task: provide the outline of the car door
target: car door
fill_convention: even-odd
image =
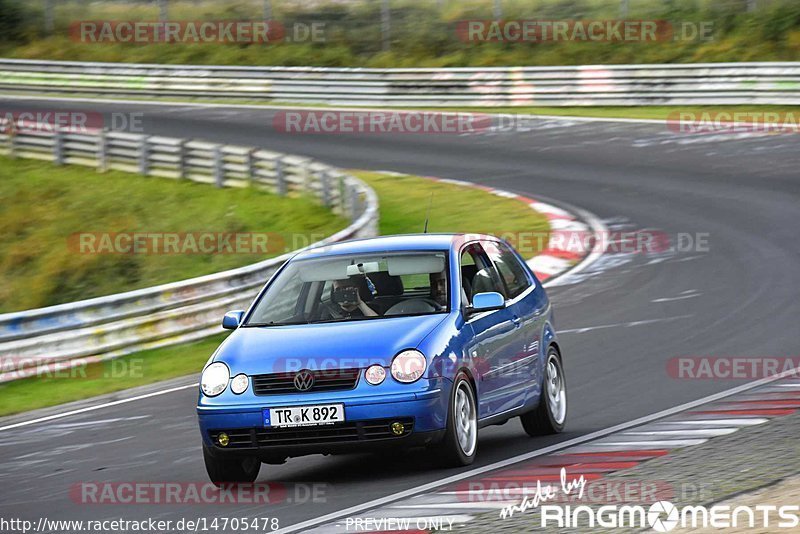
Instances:
[[[479,419],[515,408],[520,405],[522,400],[512,378],[505,371],[505,367],[513,357],[518,348],[516,340],[517,325],[510,310],[504,308],[499,310],[477,313],[466,318],[466,326],[471,329],[471,336],[466,347],[466,352],[472,362],[478,384]],[[503,294],[503,286],[493,265],[479,243],[470,243],[462,249],[460,260],[462,303],[471,304],[473,295],[481,292],[494,291]]]
[[[545,323],[548,304],[543,288],[539,287],[519,256],[507,244],[497,241],[483,242],[484,249],[496,269],[505,288],[506,306],[518,327],[515,335],[513,357],[516,366],[508,366],[509,381],[516,385],[523,403],[539,397],[541,383],[541,338]]]

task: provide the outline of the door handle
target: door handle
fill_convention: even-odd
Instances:
[[[521,322],[522,322],[520,318],[516,316],[515,315],[512,319],[513,325],[514,323],[515,328],[519,328],[521,326]]]

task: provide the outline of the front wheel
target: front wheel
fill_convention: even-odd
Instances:
[[[537,436],[560,433],[564,430],[567,413],[567,397],[566,382],[560,355],[552,345],[548,350],[539,405],[535,409],[520,416],[523,427],[526,433],[531,436]]]
[[[464,466],[472,464],[476,455],[478,430],[477,415],[477,406],[474,391],[466,374],[461,370],[454,380],[448,413],[446,430],[440,450],[443,462],[449,466]]]
[[[214,457],[205,445],[203,447],[203,454],[206,470],[211,481],[217,486],[227,483],[251,483],[255,481],[258,476],[262,462],[256,457],[240,457],[236,456],[228,458]]]

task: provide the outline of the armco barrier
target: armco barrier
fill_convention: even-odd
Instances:
[[[164,285],[55,306],[0,315],[0,383],[62,366],[100,360],[135,350],[201,338],[222,331],[219,326],[223,313],[230,309],[245,308],[268,278],[292,254],[288,254],[245,267]],[[281,195],[293,192],[312,195],[335,212],[350,218],[351,225],[315,245],[377,235],[378,203],[375,192],[361,181],[337,169],[309,159],[257,149],[134,134],[102,132],[25,131],[0,119],[0,154],[91,166],[100,170],[109,169],[237,187],[261,187]]]
[[[800,105],[800,62],[619,65],[552,67],[431,68],[374,69],[350,68],[205,66],[94,63],[0,59],[0,91],[100,95],[108,96],[230,98],[294,103],[301,102],[336,105],[425,106],[536,106],[750,104]]]

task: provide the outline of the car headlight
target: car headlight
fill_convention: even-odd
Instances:
[[[395,356],[392,362],[391,369],[391,373],[394,378],[400,382],[405,383],[410,383],[419,379],[425,372],[427,365],[425,356],[420,352],[416,350],[405,350]]]
[[[227,366],[221,362],[215,362],[205,368],[201,376],[201,389],[204,394],[209,397],[213,397],[222,393],[225,389],[230,379],[230,374]]]
[[[232,379],[231,384],[231,391],[235,394],[240,394],[247,390],[249,384],[249,380],[247,374],[238,374]]]
[[[384,367],[380,365],[373,365],[366,369],[365,373],[365,377],[368,383],[372,385],[378,385],[383,382],[386,376],[386,371]]]

